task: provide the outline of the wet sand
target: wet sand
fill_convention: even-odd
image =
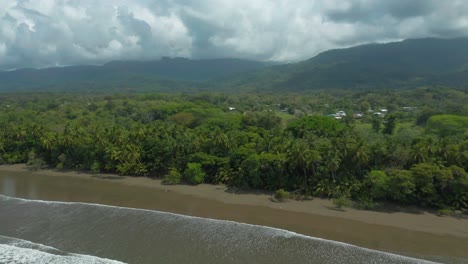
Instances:
[[[382,212],[351,209],[337,210],[330,200],[316,198],[309,201],[290,201],[283,203],[271,202],[271,195],[263,193],[234,193],[227,191],[226,187],[204,184],[197,186],[177,185],[173,186],[163,185],[161,181],[142,177],[123,177],[115,175],[95,175],[87,173],[71,171],[67,172],[51,170],[29,171],[26,165],[1,165],[0,170],[4,174],[10,172],[41,176],[53,176],[65,179],[72,177],[89,186],[76,192],[40,194],[38,198],[50,200],[79,201],[158,210],[195,216],[235,221],[275,227],[311,236],[340,241],[374,249],[436,260],[436,256],[468,258],[468,219],[449,217],[440,217],[431,212],[415,208],[402,208],[403,211],[394,211]],[[81,195],[84,191],[89,191],[90,195]],[[107,192],[101,191],[112,186]]]

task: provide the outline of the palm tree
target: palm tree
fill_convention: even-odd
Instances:
[[[322,160],[322,158],[319,151],[314,149],[309,149],[308,156],[307,158],[309,159],[309,166],[312,172],[312,176],[316,176],[317,167]]]
[[[68,147],[73,145],[74,139],[74,138],[71,132],[70,133],[70,129],[67,125],[65,128],[65,129],[59,139],[59,141],[63,148],[68,148]]]
[[[139,125],[133,128],[132,138],[133,137],[135,138],[137,142],[142,142],[146,136],[146,131],[144,126],[140,125]]]
[[[362,166],[364,166],[368,164],[369,160],[368,151],[366,147],[363,142],[359,142],[356,148],[354,153],[353,160],[356,164],[358,168],[359,172],[359,176],[362,177]]]
[[[304,189],[306,193],[308,191],[309,175],[310,170],[315,175],[315,169],[316,165],[321,159],[319,152],[315,150],[310,149],[309,146],[305,140],[297,140],[294,142],[292,142],[292,145],[288,154],[288,161],[294,168],[302,173],[304,177]]]
[[[429,159],[429,152],[427,146],[427,141],[422,140],[420,139],[411,146],[410,154],[413,161],[413,164],[424,163],[428,161]]]
[[[3,131],[0,135],[0,149],[4,154],[5,150],[5,141],[4,134]]]
[[[324,162],[326,167],[331,174],[333,181],[335,181],[336,175],[336,173],[339,168],[341,164],[341,160],[339,152],[336,149],[332,148],[333,149],[329,149],[326,153],[325,160]]]

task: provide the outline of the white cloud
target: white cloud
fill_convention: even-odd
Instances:
[[[428,36],[451,37],[468,36],[468,2],[461,0],[415,0],[411,1],[401,0],[384,1],[376,0],[254,0],[120,0],[106,1],[84,0],[3,0],[0,9],[0,69],[22,67],[38,67],[90,63],[103,63],[109,60],[142,59],[154,59],[164,56],[176,56],[198,58],[235,57],[265,60],[292,61],[306,59],[330,48],[345,47],[368,42],[378,42]]]
[[[5,56],[6,52],[6,44],[4,43],[0,43],[0,57],[1,57]]]
[[[87,11],[85,8],[81,7],[64,6],[63,9],[64,15],[69,18],[75,20],[85,20],[90,18],[87,13]]]

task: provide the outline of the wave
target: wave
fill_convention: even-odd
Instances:
[[[431,262],[373,250],[333,241],[301,235],[293,232],[274,228],[240,223],[236,222],[187,216],[164,212],[85,203],[57,202],[19,199],[0,195],[0,234],[32,241],[70,252],[133,263],[291,263],[431,263]],[[58,256],[62,255],[40,250],[38,251]]]
[[[51,247],[25,240],[2,236],[0,236],[0,263],[31,264],[79,264],[83,263],[90,264],[122,264],[123,262],[100,258],[92,256],[69,253]]]

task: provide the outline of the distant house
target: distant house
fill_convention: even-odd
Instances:
[[[345,117],[346,115],[347,114],[343,111],[340,111],[336,113],[336,116]]]
[[[342,117],[346,117],[346,113],[344,111],[340,111],[334,114],[326,115],[332,117],[333,117],[338,120],[344,118]]]
[[[403,110],[406,111],[413,111],[418,109],[418,107],[403,107]]]
[[[374,115],[380,117],[384,117],[385,115],[385,113],[381,112],[375,112]]]

